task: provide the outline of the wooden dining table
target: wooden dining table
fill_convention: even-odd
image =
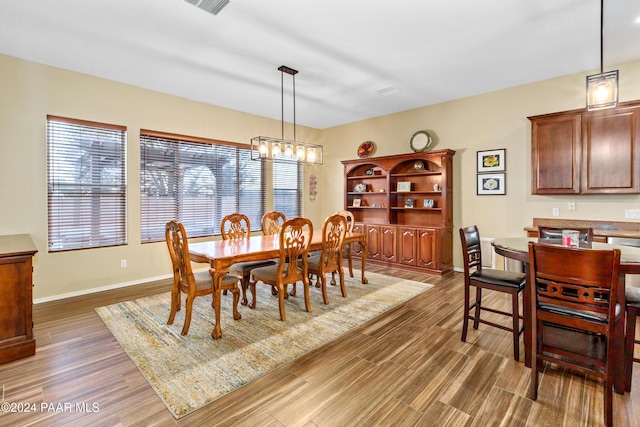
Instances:
[[[523,296],[524,339],[525,351],[525,366],[531,367],[533,341],[531,324],[530,287],[528,272],[529,257],[528,248],[529,242],[535,242],[558,245],[561,243],[556,239],[544,239],[520,237],[512,237],[508,238],[498,238],[491,242],[496,253],[504,257],[523,262],[527,276],[527,281]],[[625,275],[630,274],[640,274],[640,248],[628,246],[596,242],[580,242],[580,248],[586,249],[605,250],[620,249],[621,254],[619,272],[619,281],[617,299],[619,304],[624,308],[625,302]],[[617,392],[623,392],[624,388],[624,341],[624,316],[616,327],[615,334],[614,357],[615,365],[621,368],[614,370],[614,387]]]
[[[215,318],[215,325],[210,336],[214,339],[222,338],[222,333],[220,324],[221,290],[222,279],[228,272],[231,266],[236,263],[275,259],[279,257],[280,252],[278,235],[260,235],[242,239],[221,240],[193,243],[189,245],[189,254],[192,261],[200,263],[209,263],[212,280]],[[347,232],[343,244],[358,243],[363,246],[361,262],[361,282],[367,285],[368,281],[365,276],[367,245],[366,233]],[[321,231],[314,231],[310,245],[309,251],[321,250],[322,245],[322,235]]]

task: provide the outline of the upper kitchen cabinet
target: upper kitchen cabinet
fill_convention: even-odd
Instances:
[[[640,167],[639,162],[640,136],[637,131],[640,124],[640,101],[621,104],[618,108],[589,112],[584,109],[528,117],[532,124],[532,194],[629,194],[640,193]]]

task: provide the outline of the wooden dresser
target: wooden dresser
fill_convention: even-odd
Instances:
[[[29,235],[8,235],[0,237],[0,364],[35,354],[35,339],[33,335],[32,310],[33,303],[32,296],[32,257],[38,251]]]

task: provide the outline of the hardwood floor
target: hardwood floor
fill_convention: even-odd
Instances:
[[[529,369],[512,359],[511,334],[481,325],[479,331],[470,330],[467,344],[460,341],[462,310],[462,275],[458,273],[443,278],[372,266],[371,271],[435,284],[434,288],[328,344],[179,420],[175,420],[94,312],[96,307],[169,290],[169,280],[38,305],[34,312],[37,353],[32,357],[0,365],[0,382],[4,402],[16,402],[14,409],[36,409],[27,413],[0,412],[0,425],[24,426],[31,425],[55,426],[86,425],[113,426],[210,426],[214,425],[271,426],[602,426],[602,385],[594,380],[550,368],[541,375],[538,401],[527,399]],[[614,422],[616,426],[639,426],[640,412],[640,367],[636,365],[632,392],[622,395],[614,394]],[[495,295],[492,304],[496,307],[509,307],[508,296]]]

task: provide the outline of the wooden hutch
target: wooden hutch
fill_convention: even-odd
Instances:
[[[355,215],[354,231],[367,233],[367,261],[401,267],[436,275],[443,275],[453,271],[453,233],[452,160],[455,150],[440,150],[343,161],[345,177],[344,207]],[[362,247],[354,243],[352,250],[356,256],[361,255]]]

